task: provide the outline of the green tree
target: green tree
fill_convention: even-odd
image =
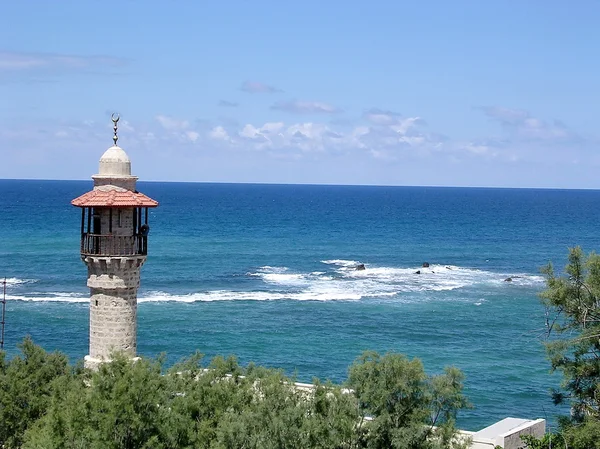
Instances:
[[[600,448],[600,256],[594,253],[586,256],[580,247],[569,249],[568,263],[564,275],[557,275],[551,263],[542,269],[546,277],[547,288],[540,295],[546,308],[546,321],[548,336],[546,346],[552,369],[560,371],[563,375],[562,390],[553,392],[553,399],[557,404],[569,401],[571,408],[571,416],[562,420],[562,434],[568,443],[568,447]]]
[[[44,415],[50,405],[54,381],[71,375],[71,370],[65,355],[58,353],[47,353],[40,347],[34,344],[30,337],[26,337],[19,347],[21,353],[7,362],[4,352],[0,352],[0,447],[11,448],[17,448],[21,446],[24,433],[28,427]]]
[[[322,385],[317,381],[315,389],[310,391],[297,388],[292,380],[279,371],[251,365],[245,369],[239,366],[234,358],[224,359],[216,357],[206,370],[193,359],[172,369],[170,376],[177,386],[176,390],[186,392],[177,396],[172,403],[172,410],[186,424],[182,427],[188,430],[188,440],[193,447],[212,448],[253,448],[258,449],[281,448],[343,448],[352,439],[357,417],[355,399],[350,395],[344,394],[339,386],[328,384]]]
[[[543,437],[539,438],[532,435],[522,435],[521,438],[524,444],[526,449],[569,449],[565,447],[565,441],[563,436],[559,433],[546,433]]]
[[[246,369],[239,366],[235,358],[215,358],[206,368],[202,364],[202,357],[198,354],[162,375],[160,361],[139,360],[134,362],[115,355],[113,362],[101,365],[97,373],[84,372],[56,383],[48,412],[27,431],[24,447],[40,449],[65,448],[151,448],[155,449],[196,448],[344,448],[353,435],[357,416],[355,402],[352,396],[342,393],[340,387],[320,384],[312,391],[299,390],[281,371],[251,366]]]
[[[354,389],[358,401],[361,418],[359,429],[361,429],[360,446],[370,448],[447,448],[464,446],[466,442],[456,438],[455,418],[458,411],[469,406],[468,402],[462,393],[463,385],[463,375],[457,368],[447,368],[444,374],[430,377],[425,373],[422,363],[417,359],[410,360],[399,354],[387,354],[383,356],[373,352],[366,352],[350,367],[349,378],[349,386]]]
[[[47,413],[27,432],[25,448],[45,448],[136,449],[160,447],[161,424],[165,413],[166,380],[161,374],[161,362],[142,359],[134,362],[116,354],[112,362],[100,365],[98,372],[84,371],[73,378],[57,382],[53,391],[52,404]]]
[[[69,371],[65,360],[59,357],[61,369],[48,370],[48,364],[39,362],[51,357],[27,340],[25,354],[38,361],[26,367],[18,364],[21,359],[15,358],[14,366],[18,375],[37,380],[44,388],[27,394],[32,398],[40,392],[43,402],[20,429],[20,439],[7,444],[6,448],[22,447],[26,449],[101,449],[141,448],[164,449],[187,448],[224,449],[307,449],[410,448],[419,449],[459,447],[454,422],[456,412],[467,404],[462,393],[462,374],[452,367],[439,376],[427,376],[420,362],[395,354],[380,356],[374,353],[366,354],[350,368],[350,383],[355,393],[332,384],[314,381],[314,388],[299,387],[281,371],[254,366],[241,367],[235,358],[216,357],[205,367],[201,354],[196,354],[164,373],[161,359],[133,361],[115,354],[112,362],[102,364],[97,372],[81,369]]]
[[[341,391],[341,387],[330,384],[321,384],[317,381],[314,389],[300,389],[280,372],[272,370],[257,369],[249,372],[244,388],[248,388],[252,399],[244,409],[227,411],[217,428],[217,441],[215,447],[231,449],[236,448],[270,449],[283,448],[298,449],[311,448],[318,449],[351,447],[358,417],[355,398]]]

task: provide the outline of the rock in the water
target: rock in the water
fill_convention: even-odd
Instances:
[[[430,264],[428,262],[424,262],[422,265],[422,267],[426,268],[430,267]]]
[[[514,280],[510,277],[507,278],[503,281],[507,282],[511,282]]]
[[[355,268],[355,269],[360,271],[361,270],[365,270],[366,268],[364,264],[358,264]]]

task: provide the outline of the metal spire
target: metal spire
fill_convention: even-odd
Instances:
[[[118,136],[117,134],[118,126],[117,124],[121,116],[117,113],[113,113],[111,116],[113,123],[114,136],[113,137],[114,146],[117,146]]]

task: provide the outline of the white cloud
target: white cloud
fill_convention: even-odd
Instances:
[[[514,109],[501,107],[483,107],[482,110],[490,117],[500,121],[503,123],[508,124],[517,125],[530,116],[526,111],[518,109]]]
[[[246,81],[242,83],[240,88],[242,91],[250,93],[273,93],[282,92],[282,90],[270,85],[261,82],[253,81]]]
[[[224,107],[234,108],[239,106],[239,103],[226,100],[220,100],[217,106]]]
[[[600,159],[590,141],[574,146],[566,136],[574,135],[568,129],[533,117],[522,111],[506,109],[491,111],[490,115],[507,127],[508,138],[451,140],[429,132],[419,117],[409,117],[388,111],[371,109],[352,121],[343,122],[307,121],[272,121],[239,123],[223,120],[207,123],[190,119],[159,115],[152,121],[120,121],[119,142],[134,161],[136,173],[147,179],[199,180],[214,179],[213,174],[223,180],[282,181],[359,182],[356,174],[361,174],[360,182],[381,183],[435,182],[484,185],[487,178],[497,185],[511,185],[510,179],[521,179],[522,183],[513,185],[552,185],[534,167],[573,167],[571,177],[574,186],[578,186],[579,172],[584,171],[590,180],[600,164]],[[54,167],[53,176],[67,178],[85,177],[96,169],[98,156],[111,144],[112,131],[110,119],[80,122],[54,121],[0,123],[0,155],[7,164],[0,164],[0,177],[42,177],[56,160],[72,160],[71,166]],[[508,172],[505,184],[498,172],[497,166],[520,173],[521,178],[511,178]],[[191,168],[194,161],[204,161],[197,166],[208,167],[204,173]],[[252,177],[236,178],[247,173],[248,163],[252,168]],[[456,167],[464,167],[461,172],[452,174]],[[318,172],[322,178],[310,177]],[[232,166],[238,167],[236,172],[231,171]],[[190,167],[187,172],[180,167]]]
[[[321,113],[332,114],[342,112],[338,108],[327,103],[312,101],[305,101],[291,100],[289,101],[278,102],[271,106],[271,110],[279,110],[287,112],[308,114],[315,113]]]
[[[157,115],[155,118],[160,125],[160,127],[167,133],[152,133],[152,138],[161,140],[178,141],[182,143],[193,144],[199,141],[201,134],[198,129],[193,129],[189,121],[183,119],[179,119],[164,115]],[[146,140],[148,140],[148,136],[146,134]]]
[[[244,125],[237,135],[245,141],[244,147],[250,146],[258,150],[296,150],[302,153],[327,152],[346,153],[359,150],[369,153],[375,157],[393,159],[398,158],[407,147],[420,151],[436,151],[440,149],[441,141],[432,136],[420,132],[416,129],[419,122],[419,118],[408,118],[398,121],[393,125],[383,126],[363,125],[355,126],[345,131],[338,129],[333,129],[327,124],[315,122],[303,122],[288,124],[281,122],[268,122],[260,126],[249,124]]]
[[[272,134],[276,134],[282,131],[282,130],[285,126],[286,125],[282,122],[269,122],[264,124],[261,128],[263,132],[266,132]]]
[[[472,142],[469,142],[462,147],[463,148],[467,151],[474,154],[481,155],[492,154],[492,149],[489,145]]]
[[[157,115],[155,118],[165,130],[170,131],[181,131],[187,129],[189,126],[189,121],[185,120],[176,119],[168,116],[161,115]]]
[[[187,131],[186,130],[185,135],[191,143],[192,142],[196,142],[198,139],[200,135],[198,132],[194,131]]]
[[[373,124],[378,125],[386,126],[395,124],[400,120],[401,114],[389,111],[380,110],[382,109],[373,108],[366,111],[363,115],[366,120]]]
[[[513,109],[501,107],[484,107],[481,108],[488,117],[500,123],[505,131],[515,140],[527,140],[544,142],[548,143],[580,140],[580,137],[570,130],[562,123],[556,120],[549,122],[533,117],[526,111],[518,109]]]
[[[307,122],[287,125],[281,122],[268,122],[259,127],[247,123],[239,132],[238,135],[247,141],[245,145],[249,143],[253,144],[255,149],[284,150],[296,149],[302,152],[323,151],[328,148],[334,149],[340,137],[338,133],[330,130],[326,125]]]
[[[118,126],[119,131],[135,132],[135,128],[133,127],[129,121],[125,120],[121,121],[119,121]]]
[[[227,131],[221,126],[216,126],[210,130],[208,134],[209,138],[214,140],[221,141],[230,141],[231,139]]]
[[[251,139],[255,138],[261,135],[260,130],[249,124],[246,124],[243,128],[239,133],[240,136],[243,137]]]
[[[94,55],[69,55],[49,53],[34,53],[18,52],[0,51],[0,71],[21,71],[39,69],[43,68],[76,70],[102,66],[107,67],[116,67],[124,65],[126,61],[120,58]]]

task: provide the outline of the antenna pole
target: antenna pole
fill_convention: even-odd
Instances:
[[[3,289],[2,310],[2,315],[0,325],[1,323],[0,349],[3,349],[4,345],[5,320],[6,306],[6,278],[4,278],[3,285]]]

